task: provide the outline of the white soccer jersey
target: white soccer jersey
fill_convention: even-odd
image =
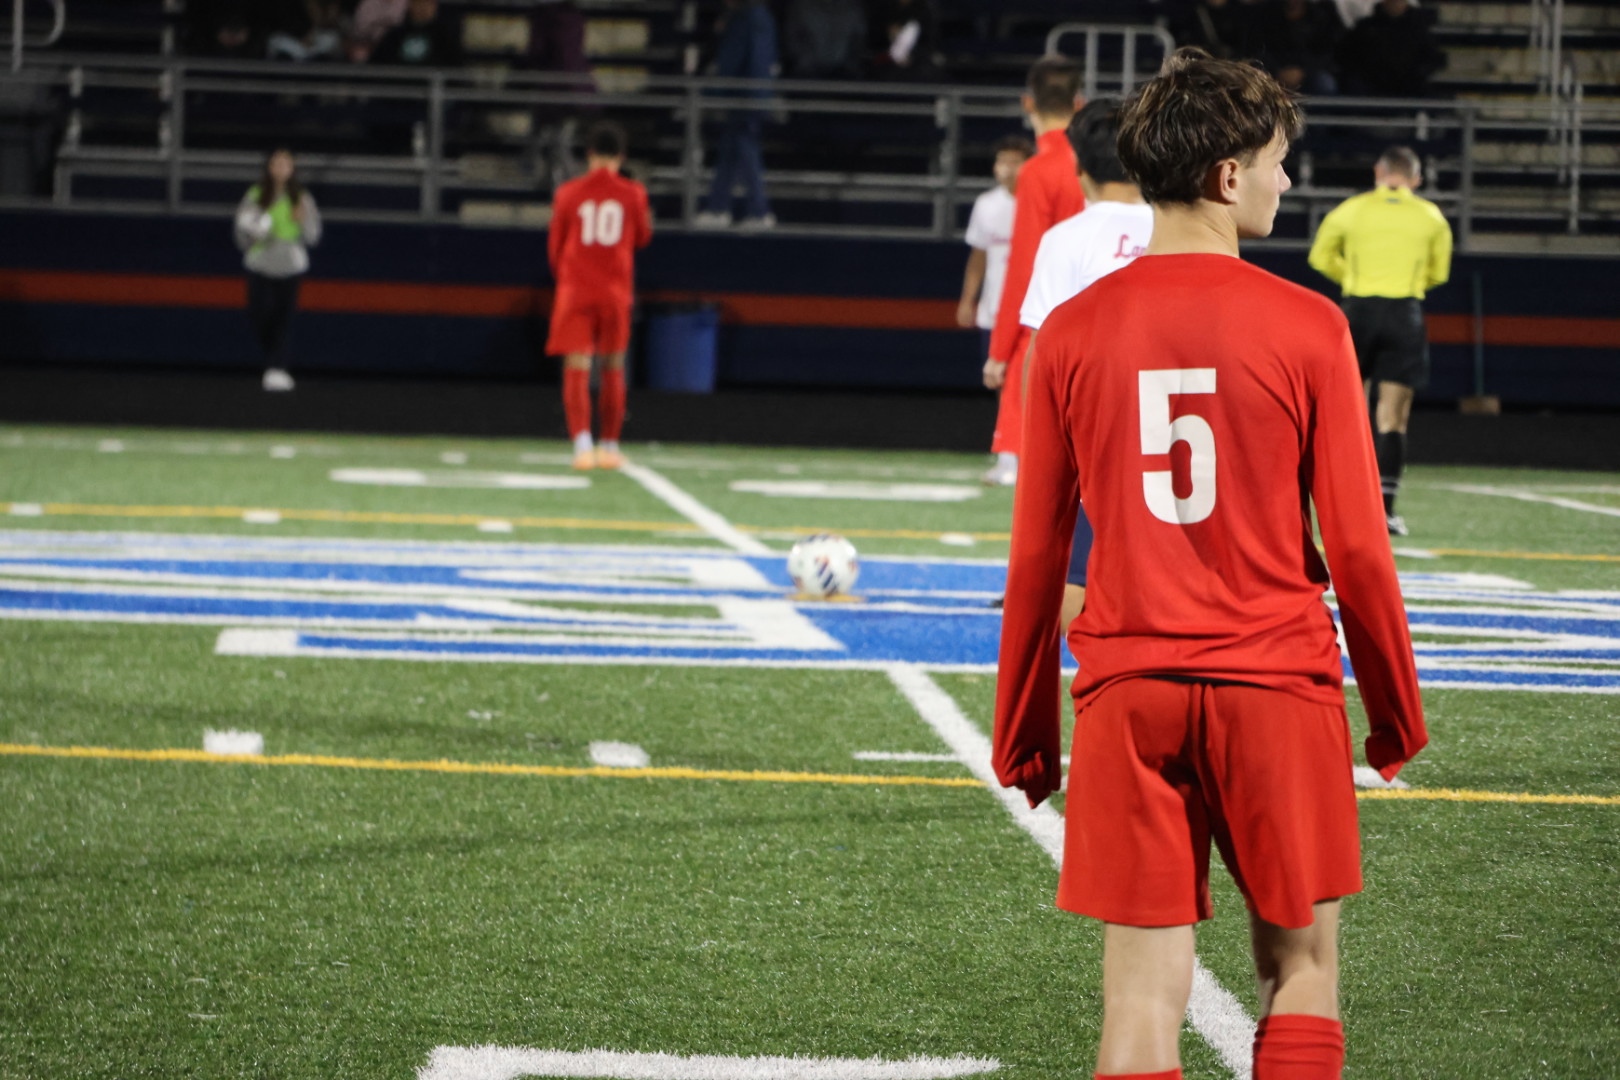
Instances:
[[[1009,257],[1015,206],[1014,196],[999,184],[976,197],[967,227],[965,239],[970,246],[987,252],[985,275],[976,314],[975,324],[986,331],[993,328],[1000,300]]]
[[[1022,325],[1038,330],[1052,310],[1101,278],[1126,265],[1144,251],[1151,237],[1153,219],[1151,207],[1144,203],[1097,202],[1088,205],[1084,211],[1051,227],[1042,237],[1020,313]]]

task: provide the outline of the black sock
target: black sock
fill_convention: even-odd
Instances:
[[[1405,432],[1391,431],[1378,434],[1376,446],[1386,516],[1393,515],[1395,502],[1404,468],[1406,449],[1406,436]]]

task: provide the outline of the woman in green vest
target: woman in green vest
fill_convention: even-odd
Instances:
[[[315,201],[299,181],[292,152],[281,147],[268,156],[260,181],[248,190],[237,210],[234,236],[243,253],[248,277],[248,308],[265,358],[264,390],[289,392],[294,386],[283,353],[289,323],[297,305],[300,281],[309,268],[308,248],[320,242],[321,222]]]

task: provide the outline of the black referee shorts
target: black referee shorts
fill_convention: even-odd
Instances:
[[[1425,387],[1429,380],[1430,366],[1427,337],[1421,302],[1416,298],[1344,297],[1342,306],[1348,321],[1363,380],[1400,383],[1415,390]]]

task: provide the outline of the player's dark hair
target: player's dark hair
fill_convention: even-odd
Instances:
[[[1390,147],[1384,151],[1378,160],[1378,164],[1390,171],[1410,179],[1418,177],[1422,171],[1419,156],[1409,147],[1396,145]]]
[[[1120,126],[1120,99],[1112,97],[1091,100],[1075,115],[1067,130],[1068,138],[1075,153],[1080,169],[1098,184],[1128,182],[1128,177],[1119,158],[1117,145]]]
[[[618,158],[626,156],[628,138],[624,128],[616,122],[605,120],[594,123],[586,134],[586,149],[589,154],[605,158]]]
[[[1074,110],[1074,101],[1080,91],[1081,69],[1075,62],[1059,54],[1051,54],[1038,59],[1030,68],[1027,80],[1027,92],[1032,100],[1035,112],[1044,116],[1067,116]]]
[[[1215,59],[1201,49],[1183,46],[1168,58],[1158,76],[1141,87],[1123,106],[1117,151],[1127,174],[1138,184],[1146,201],[1156,204],[1194,204],[1202,197],[1208,172],[1223,160],[1236,159],[1246,166],[1279,135],[1290,144],[1303,132],[1303,115],[1295,98],[1264,70],[1249,63]]]
[[[1008,135],[998,140],[994,146],[994,153],[998,155],[1003,152],[1016,152],[1027,158],[1033,156],[1035,151],[1033,142],[1025,136],[1019,135]]]

